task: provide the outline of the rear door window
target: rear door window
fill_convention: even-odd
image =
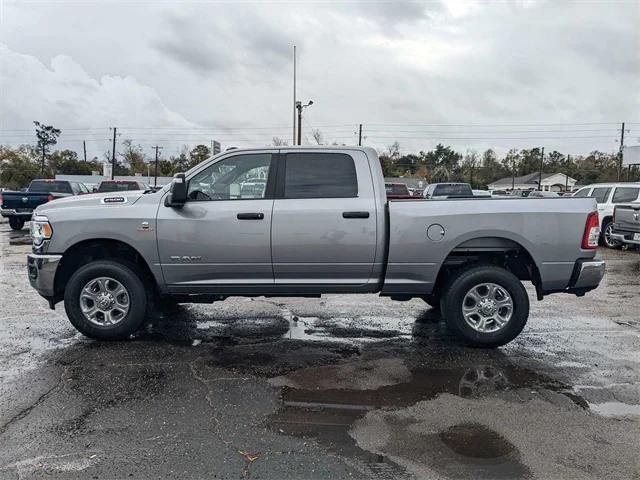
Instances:
[[[617,187],[615,191],[611,202],[615,204],[620,203],[625,203],[632,202],[636,201],[640,192],[640,188],[630,187]]]
[[[599,188],[594,188],[592,193],[590,196],[596,199],[597,203],[606,203],[607,200],[611,191],[611,187],[597,187]]]
[[[352,157],[346,154],[332,153],[318,153],[288,153],[285,158],[284,198],[290,199],[315,198],[346,198],[357,197],[358,191],[355,165]]]

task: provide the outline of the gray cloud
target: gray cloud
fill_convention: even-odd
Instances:
[[[12,87],[0,99],[0,128],[29,128],[34,117],[62,126],[89,126],[118,122],[139,127],[173,124],[211,126],[207,139],[218,132],[223,143],[238,145],[269,143],[272,136],[291,137],[291,46],[298,44],[298,95],[316,102],[306,113],[305,126],[320,127],[326,139],[352,143],[356,124],[364,123],[368,143],[379,148],[398,138],[404,150],[428,149],[439,140],[438,133],[415,138],[387,124],[537,124],[634,121],[640,123],[640,72],[639,41],[640,7],[635,3],[529,1],[525,2],[254,2],[195,2],[41,3],[36,10],[21,2],[5,2],[2,41],[6,46],[0,71],[1,83]],[[547,147],[577,153],[594,149],[615,150],[616,125],[612,123],[585,139],[548,139]],[[458,148],[490,145],[499,150],[540,144],[545,139],[515,141],[507,137],[481,141],[460,139],[447,142]],[[175,134],[163,139],[168,149],[192,138]],[[429,128],[465,136],[473,128]],[[638,138],[640,132],[632,132],[628,138]],[[245,128],[240,136],[232,129]]]

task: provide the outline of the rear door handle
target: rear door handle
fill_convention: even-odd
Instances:
[[[369,212],[363,211],[350,211],[346,212],[342,213],[343,218],[347,219],[360,218],[369,218],[370,215]]]
[[[237,219],[242,220],[263,220],[264,218],[264,214],[262,213],[238,213],[237,215]]]

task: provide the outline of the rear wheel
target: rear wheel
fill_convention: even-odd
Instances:
[[[519,279],[506,269],[494,266],[479,266],[467,270],[458,275],[449,285],[441,299],[442,312],[448,327],[469,345],[480,347],[495,347],[503,345],[514,339],[522,330],[527,322],[529,311],[529,302],[527,292]]]
[[[140,329],[144,322],[147,305],[147,294],[144,283],[136,273],[134,264],[100,260],[91,262],[77,270],[70,278],[65,288],[64,303],[66,312],[72,324],[84,335],[99,340],[116,340],[125,339]]]
[[[11,228],[12,229],[17,231],[21,230],[24,226],[25,222],[23,219],[15,217],[9,217],[9,224]]]
[[[608,220],[603,224],[602,231],[602,243],[607,247],[612,249],[616,249],[621,247],[621,243],[616,239],[612,237],[613,229],[613,220]]]

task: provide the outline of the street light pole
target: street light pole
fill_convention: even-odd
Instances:
[[[295,108],[296,106],[297,114],[297,124],[298,122],[297,131],[297,145],[301,145],[301,130],[302,114],[302,110],[307,107],[313,105],[313,101],[309,100],[308,104],[303,105],[301,101],[296,101]]]

